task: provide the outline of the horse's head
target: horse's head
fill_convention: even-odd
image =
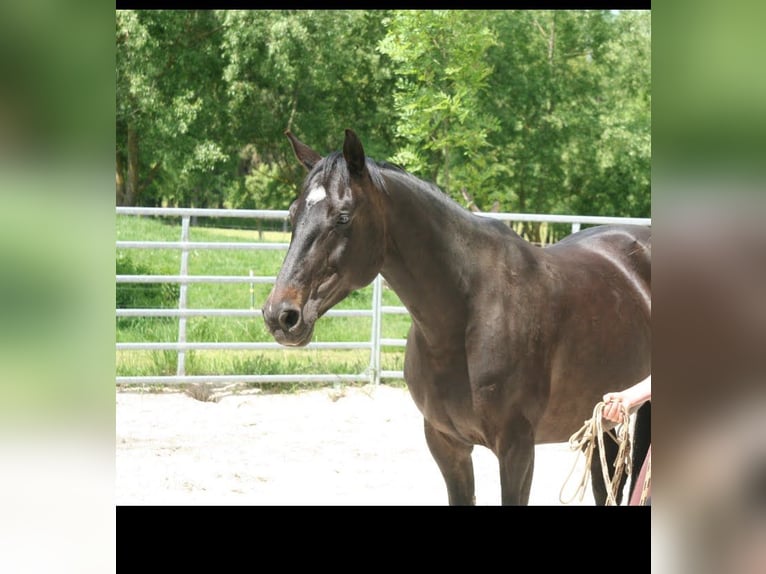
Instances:
[[[333,153],[324,158],[300,141],[288,131],[287,135],[297,158],[309,172],[303,183],[300,194],[290,207],[292,234],[289,248],[273,288],[263,307],[263,317],[271,333],[279,343],[292,346],[307,345],[312,337],[315,321],[352,291],[368,285],[377,275],[382,265],[385,245],[385,224],[380,181],[374,185],[371,170],[376,173],[374,164],[365,158],[363,147],[355,132],[347,129],[342,153]]]

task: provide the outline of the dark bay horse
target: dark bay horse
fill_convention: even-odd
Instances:
[[[650,228],[624,225],[594,227],[576,233],[545,249],[529,244],[501,222],[476,215],[458,205],[437,188],[396,167],[367,158],[357,134],[346,129],[343,151],[323,157],[286,131],[298,159],[309,172],[299,195],[290,208],[293,237],[276,282],[263,308],[264,320],[277,342],[291,346],[304,346],[311,340],[316,320],[352,291],[367,286],[380,272],[411,314],[412,322],[406,345],[404,373],[408,388],[424,419],[426,442],[445,480],[450,504],[475,504],[472,447],[482,445],[493,451],[499,460],[502,504],[528,504],[536,444],[567,441],[588,419],[605,392],[627,388],[651,372]],[[604,502],[596,484],[600,471],[592,473],[597,502]]]

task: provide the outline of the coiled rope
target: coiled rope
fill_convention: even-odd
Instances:
[[[605,402],[599,402],[594,408],[592,418],[584,423],[583,427],[569,438],[570,449],[579,453],[576,457],[573,465],[561,488],[559,498],[562,504],[570,504],[578,495],[581,502],[590,483],[591,465],[594,449],[597,441],[599,446],[602,474],[607,493],[606,505],[617,505],[616,498],[618,488],[623,475],[630,475],[632,471],[632,431],[628,412],[624,405],[620,404],[623,422],[615,427],[616,434],[609,430],[604,431],[602,413],[605,406]],[[605,453],[603,437],[605,433],[619,445],[617,456],[615,460],[613,478],[609,479]],[[573,494],[568,500],[564,500],[564,491],[576,468],[580,453],[585,457],[585,471]]]

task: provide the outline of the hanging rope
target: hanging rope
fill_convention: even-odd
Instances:
[[[647,456],[647,466],[641,493],[640,499],[638,504],[642,506],[646,505],[647,499],[648,499],[651,482],[651,450]]]
[[[615,427],[616,435],[611,431],[604,431],[602,413],[605,406],[605,402],[599,402],[594,408],[592,418],[584,423],[583,427],[569,438],[570,449],[579,453],[560,491],[560,501],[564,504],[570,504],[578,495],[581,502],[590,483],[591,463],[597,440],[599,446],[602,474],[607,493],[606,505],[617,505],[616,498],[618,488],[623,475],[629,475],[632,471],[632,455],[631,451],[632,439],[630,420],[628,412],[624,405],[620,405],[623,423]],[[619,446],[612,480],[609,479],[604,447],[604,433],[608,434]],[[564,500],[564,491],[572,476],[577,465],[580,453],[585,457],[585,469],[582,477],[573,495],[568,500]]]

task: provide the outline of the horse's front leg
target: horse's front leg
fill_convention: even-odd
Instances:
[[[501,490],[501,500],[503,505],[528,505],[533,475],[535,452],[534,430],[532,424],[521,415],[513,416],[506,424],[503,433],[499,436],[496,453],[498,457],[500,468]]]
[[[459,441],[435,429],[428,421],[424,419],[425,438],[428,446],[441,472],[447,486],[449,505],[475,505],[475,487],[473,465],[471,454],[474,447]]]

